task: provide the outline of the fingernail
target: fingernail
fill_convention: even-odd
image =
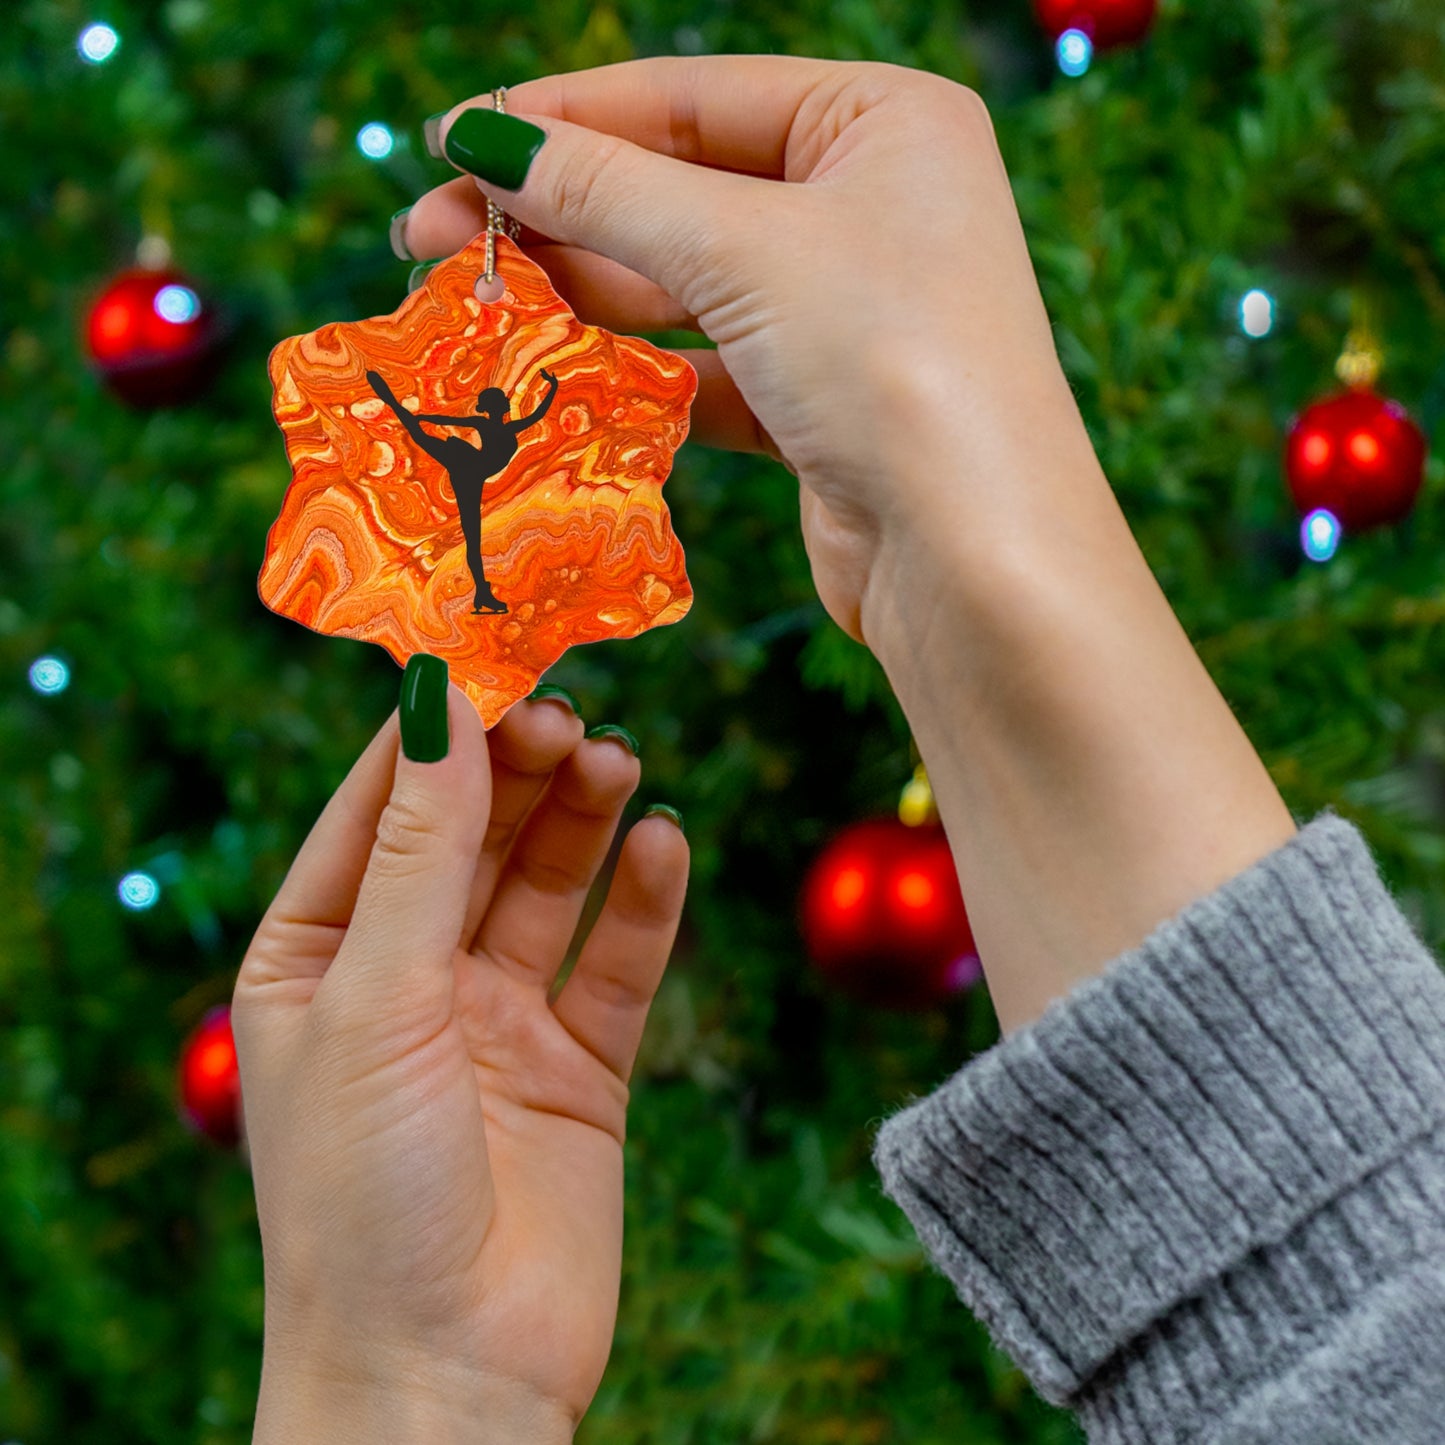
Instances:
[[[594,739],[615,738],[623,743],[636,757],[639,753],[639,744],[635,736],[622,726],[613,724],[600,724],[587,731],[585,735],[585,739]]]
[[[539,685],[528,697],[527,700],[541,700],[553,698],[563,701],[579,718],[581,714],[580,705],[576,697],[560,686],[549,684]]]
[[[428,153],[437,160],[445,159],[440,141],[440,124],[447,112],[443,111],[428,117],[424,120],[422,128],[425,147]]]
[[[487,108],[474,107],[461,112],[448,131],[445,142],[446,158],[462,169],[505,189],[515,190],[521,187],[535,156],[546,138],[546,132],[530,122]]]
[[[645,810],[644,817],[649,817],[655,815],[661,815],[666,817],[676,825],[679,830],[685,834],[685,830],[682,816],[679,810],[666,804],[654,803]]]
[[[408,759],[420,762],[434,762],[446,757],[449,747],[449,733],[447,707],[448,667],[441,658],[418,652],[409,659],[402,680],[399,711],[403,752]]]
[[[443,258],[436,258],[422,263],[413,268],[408,279],[408,294],[412,293],[423,285],[430,272]]]
[[[389,240],[392,251],[398,259],[405,261],[413,261],[417,259],[408,251],[405,240],[406,219],[412,207],[408,206],[399,210],[391,217],[389,225]]]

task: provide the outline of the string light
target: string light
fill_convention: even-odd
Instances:
[[[362,127],[356,138],[357,145],[364,155],[373,160],[380,160],[390,155],[394,147],[394,137],[392,131],[382,123],[372,122]]]
[[[1071,77],[1083,76],[1090,67],[1094,47],[1088,35],[1080,29],[1072,28],[1061,33],[1056,43],[1056,56],[1061,72]]]
[[[64,662],[54,657],[46,656],[38,659],[30,666],[28,674],[29,683],[34,690],[43,695],[54,695],[64,691],[70,682],[70,670]]]
[[[151,908],[160,898],[160,886],[156,879],[146,872],[134,871],[123,876],[117,888],[117,894],[122,905],[133,911],[141,911]]]
[[[1274,319],[1274,302],[1268,293],[1259,289],[1252,289],[1243,296],[1240,305],[1240,325],[1245,334],[1255,338],[1263,337],[1272,330]]]
[[[194,319],[200,314],[202,307],[198,295],[189,287],[177,284],[169,284],[162,287],[156,294],[153,304],[156,314],[164,320],[174,324],[183,324]]]
[[[110,25],[102,23],[96,23],[88,26],[82,31],[77,41],[77,49],[81,57],[90,64],[99,65],[110,59],[119,47],[119,35]]]
[[[1325,508],[1317,508],[1306,516],[1301,525],[1301,546],[1306,557],[1315,562],[1328,561],[1336,553],[1341,537],[1342,530],[1338,519]]]

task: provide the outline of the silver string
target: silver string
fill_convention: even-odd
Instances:
[[[506,214],[500,207],[488,197],[484,280],[490,285],[495,279],[495,235],[500,230],[515,242],[520,234],[520,223]],[[498,87],[492,93],[493,109],[499,113],[505,113],[506,87]]]

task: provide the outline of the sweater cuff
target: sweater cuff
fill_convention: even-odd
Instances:
[[[1278,849],[1161,925],[1142,943],[883,1124],[872,1151],[885,1191],[907,1215],[936,1266],[1047,1401],[1074,1405],[1109,1360],[1170,1312],[1218,1293],[1208,1287],[1240,1267],[1254,1289],[1300,1288],[1274,1245],[1393,1160],[1416,1152],[1445,1118],[1445,976],[1392,899],[1361,833],[1327,809]],[[1341,1280],[1330,1305],[1337,1311],[1364,1282]]]

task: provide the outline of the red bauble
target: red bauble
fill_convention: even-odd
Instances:
[[[86,324],[86,350],[110,388],[133,406],[150,407],[176,403],[197,396],[213,378],[218,358],[218,328],[210,308],[184,275],[169,269],[135,269],[122,273],[102,293],[90,309]]]
[[[1302,517],[1321,507],[1329,511],[1348,533],[1402,520],[1411,510],[1422,483],[1426,451],[1426,438],[1399,403],[1382,397],[1368,388],[1354,388],[1309,405],[1292,423],[1286,443],[1285,467],[1289,490]]]
[[[934,1007],[980,978],[981,971],[954,864],[942,826],[932,824],[911,827],[891,818],[864,820],[845,829],[817,857],[805,878],[800,901],[802,929],[809,955],[820,972],[842,992],[877,1007],[914,1011]]]
[[[240,1078],[228,1006],[220,1006],[209,1011],[183,1046],[179,1067],[179,1093],[184,1121],[219,1144],[233,1148],[240,1140]]]
[[[1051,39],[1057,40],[1066,30],[1077,29],[1088,35],[1096,52],[1141,41],[1151,28],[1157,9],[1157,0],[1035,0],[1035,9],[1039,22]]]

